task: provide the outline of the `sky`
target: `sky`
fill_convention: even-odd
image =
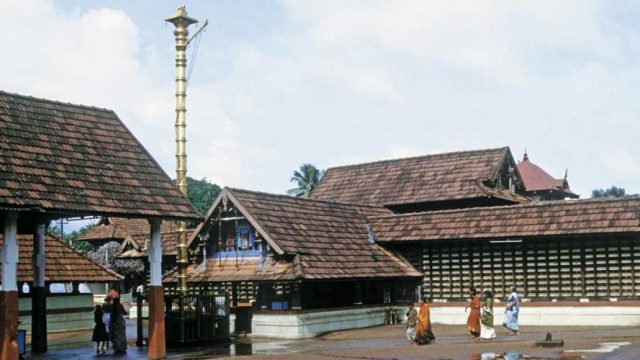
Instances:
[[[567,170],[571,189],[586,199],[594,188],[622,186],[630,193],[640,193],[640,2],[636,1],[382,1],[295,1],[156,1],[2,0],[0,89],[9,92],[113,109],[170,176],[175,177],[175,82],[173,25],[163,22],[184,2],[191,17],[210,22],[200,38],[196,54],[194,42],[188,51],[188,62],[193,66],[187,94],[187,133],[188,175],[226,186],[281,193],[294,186],[289,181],[293,171],[304,163],[314,163],[318,168],[416,155],[509,146],[517,161],[527,149],[530,160],[558,178]]]

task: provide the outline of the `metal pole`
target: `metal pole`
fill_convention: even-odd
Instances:
[[[172,23],[175,27],[174,33],[176,42],[176,119],[175,127],[176,129],[176,183],[181,192],[187,197],[187,179],[186,174],[187,170],[186,159],[186,109],[185,105],[186,95],[186,49],[188,42],[188,27],[198,21],[192,18],[188,17],[185,7],[181,6],[173,16],[166,19],[166,21]],[[177,282],[178,292],[184,295],[187,291],[187,276],[188,260],[187,237],[187,225],[185,221],[178,221],[177,226],[178,235],[177,244],[177,265],[178,269]]]

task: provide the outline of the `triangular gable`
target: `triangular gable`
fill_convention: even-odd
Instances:
[[[120,246],[116,254],[121,254],[129,250],[133,249],[137,251],[140,251],[141,249],[140,245],[133,238],[130,234],[123,240],[123,241],[120,245]]]
[[[214,213],[218,206],[228,206],[229,202],[235,206],[239,213],[243,215],[252,226],[262,235],[265,240],[277,254],[281,255],[285,253],[282,249],[264,229],[252,215],[233,194],[231,190],[227,188],[224,188],[210,207],[205,216],[205,220],[197,226],[195,230],[192,233],[188,241],[189,246],[193,242],[207,224],[211,224],[214,220]]]

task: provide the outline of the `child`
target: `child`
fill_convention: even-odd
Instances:
[[[92,340],[96,342],[96,354],[100,356],[100,343],[102,343],[102,353],[105,354],[105,347],[106,343],[109,339],[103,319],[104,312],[101,305],[95,305],[94,318],[95,326],[93,331]]]

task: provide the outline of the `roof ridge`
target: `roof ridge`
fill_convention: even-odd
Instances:
[[[260,191],[250,190],[238,188],[234,188],[225,186],[225,188],[231,191],[245,192],[260,195],[265,195],[274,197],[305,201],[312,203],[323,203],[335,205],[343,205],[355,207],[366,208],[382,209],[389,210],[382,205],[377,205],[363,204],[353,203],[341,202],[326,200],[322,200],[307,198],[296,197],[288,195],[282,194],[277,194],[264,192]]]
[[[56,104],[75,107],[89,109],[100,110],[108,112],[115,112],[108,108],[103,107],[99,107],[75,103],[66,102],[59,100],[53,100],[45,98],[37,97],[15,93],[8,92],[0,89],[0,95],[6,95],[12,97],[16,97],[38,101],[52,104]]]
[[[351,168],[352,167],[367,166],[377,164],[393,162],[397,161],[418,159],[434,157],[438,156],[457,155],[471,153],[475,153],[497,151],[502,151],[509,148],[509,146],[504,146],[497,148],[489,148],[473,150],[465,150],[431,154],[412,156],[389,159],[380,160],[362,163],[343,165],[328,167],[327,171],[331,169]]]
[[[456,213],[476,210],[490,210],[516,208],[537,207],[552,205],[562,205],[592,203],[600,202],[604,203],[627,202],[640,199],[640,195],[630,195],[632,196],[618,197],[592,198],[586,199],[564,200],[557,200],[535,201],[511,205],[490,206],[482,207],[475,207],[455,209],[428,211],[413,213],[394,214],[384,215],[368,216],[369,219],[400,218],[419,216],[423,216],[429,214]]]

